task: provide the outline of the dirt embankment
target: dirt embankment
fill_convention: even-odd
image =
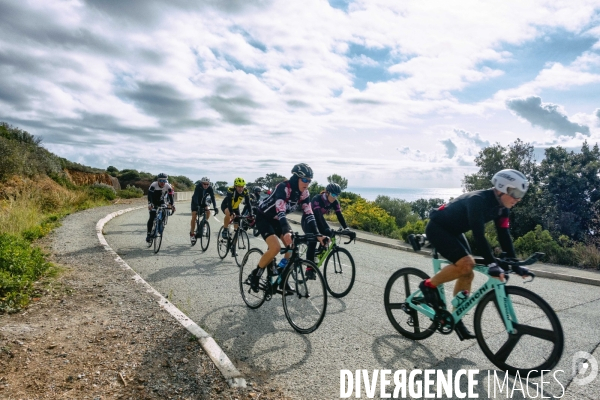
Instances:
[[[86,185],[91,185],[95,183],[101,183],[112,186],[117,190],[120,190],[121,188],[120,184],[117,178],[111,176],[107,173],[94,173],[71,170],[66,169],[65,172],[67,176],[74,184],[79,186]]]

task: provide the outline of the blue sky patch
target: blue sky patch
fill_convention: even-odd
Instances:
[[[348,11],[348,7],[351,2],[351,0],[328,0],[329,3],[332,8],[334,8],[342,10],[346,12]]]
[[[353,43],[349,43],[349,48],[346,54],[349,59],[350,71],[354,76],[353,86],[360,90],[364,90],[369,82],[383,82],[393,78],[391,73],[386,69],[394,62],[391,57],[389,48],[370,48]]]
[[[497,51],[509,51],[512,55],[510,60],[506,62],[482,62],[479,67],[487,67],[504,71],[504,75],[471,84],[463,89],[452,93],[458,100],[464,103],[474,103],[490,98],[500,89],[514,88],[533,80],[546,65],[557,62],[567,66],[584,52],[590,49],[597,40],[596,38],[578,36],[573,33],[562,30],[558,30],[540,37],[533,41],[517,45],[507,45]]]

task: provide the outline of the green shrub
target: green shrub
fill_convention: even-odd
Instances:
[[[519,238],[514,242],[514,246],[517,253],[520,257],[526,257],[535,252],[544,252],[546,255],[543,261],[553,263],[567,265],[573,265],[576,261],[574,252],[572,248],[561,247],[552,237],[549,231],[543,230],[541,226],[537,225],[534,231],[531,231]]]
[[[413,234],[425,234],[425,228],[427,224],[428,220],[420,220],[420,219],[413,222],[409,222],[403,227],[393,232],[393,237],[397,239],[401,239],[407,242],[408,235]]]
[[[395,218],[396,225],[399,227],[404,227],[407,223],[412,222],[412,223],[417,222],[418,216],[412,212],[411,204],[407,201],[395,198],[391,198],[388,196],[384,196],[380,195],[376,197],[375,203],[389,214]]]
[[[101,183],[95,183],[89,187],[90,192],[94,197],[103,198],[107,200],[114,200],[116,197],[116,190],[111,186]]]
[[[117,192],[117,196],[121,198],[129,199],[130,198],[139,198],[143,196],[144,194],[143,190],[139,188],[132,185],[128,185],[125,190],[120,190]]]
[[[348,225],[353,228],[385,235],[391,234],[397,227],[394,218],[391,216],[384,210],[376,205],[375,203],[360,198],[351,204],[343,211],[345,219]]]
[[[53,268],[52,264],[46,261],[40,249],[31,246],[29,242],[17,236],[8,234],[0,234],[0,312],[10,312],[15,311],[25,306],[29,303],[31,294],[33,289],[33,283],[52,270]]]

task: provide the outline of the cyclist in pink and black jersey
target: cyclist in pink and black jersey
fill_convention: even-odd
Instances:
[[[275,190],[266,198],[260,202],[257,208],[256,227],[268,245],[268,249],[261,258],[256,269],[251,273],[250,280],[252,290],[257,292],[259,279],[263,272],[279,252],[281,248],[278,237],[286,247],[292,245],[292,230],[287,219],[287,214],[300,208],[305,216],[308,233],[319,234],[311,206],[308,188],[313,176],[313,170],[306,164],[302,163],[294,166],[292,170],[292,177],[276,186]],[[324,245],[326,239],[322,236],[318,236],[319,242]]]

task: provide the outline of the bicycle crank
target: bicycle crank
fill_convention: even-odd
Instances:
[[[437,325],[437,330],[441,333],[446,335],[452,333],[454,329],[454,320],[451,313],[446,310],[442,310],[438,309],[434,317],[434,321]]]

